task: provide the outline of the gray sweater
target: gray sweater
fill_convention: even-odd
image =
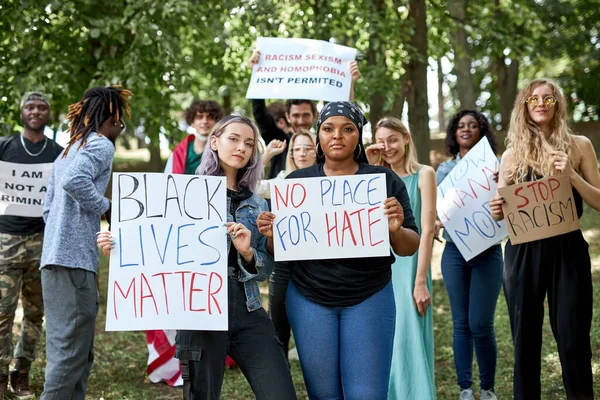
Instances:
[[[78,150],[79,141],[72,145],[66,158],[62,158],[62,153],[54,163],[44,207],[43,216],[46,225],[44,234],[43,249],[40,268],[50,265],[84,269],[97,273],[99,259],[96,234],[100,229],[100,218],[109,208],[110,202],[104,195],[110,178],[115,148],[109,139],[93,132],[87,137],[86,145]]]

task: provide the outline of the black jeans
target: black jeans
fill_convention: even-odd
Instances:
[[[593,400],[593,381],[591,365],[591,356],[590,333],[592,317],[592,287],[590,258],[587,245],[580,230],[551,238],[515,245],[507,244],[505,250],[504,289],[509,313],[514,344],[514,400],[536,400],[541,398],[540,376],[541,366],[542,328],[544,313],[544,301],[547,292],[548,298],[550,324],[556,340],[562,369],[563,381],[568,400]]]
[[[176,338],[177,349],[175,356],[181,361],[184,384],[184,399],[189,400],[219,399],[223,380],[226,354],[236,362],[247,379],[257,399],[288,400],[296,400],[296,396],[289,368],[275,334],[273,326],[266,312],[263,308],[249,313],[246,307],[246,300],[243,283],[231,278],[228,280],[229,320],[229,331],[179,331]]]
[[[290,277],[290,271],[288,262],[276,262],[272,273],[269,279],[269,314],[273,323],[277,337],[281,343],[284,354],[287,360],[289,347],[290,333],[291,329],[286,310],[286,295]]]

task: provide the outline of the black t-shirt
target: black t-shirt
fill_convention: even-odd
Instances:
[[[334,259],[324,260],[306,260],[290,262],[290,274],[292,281],[300,293],[313,302],[331,307],[344,307],[358,304],[384,288],[391,279],[391,266],[396,260],[390,248],[390,255],[382,257]],[[386,173],[387,197],[396,197],[402,206],[404,214],[404,220],[403,227],[419,233],[410,205],[409,195],[403,182],[391,169],[360,163],[356,175],[367,174]],[[287,179],[315,177],[324,177],[323,163],[315,166],[295,171],[288,175]]]
[[[64,149],[53,140],[46,137],[47,142],[46,147],[40,155],[34,157],[28,154],[23,147],[20,138],[20,134],[4,137],[0,137],[0,161],[23,164],[30,164],[53,163],[61,152]],[[44,225],[43,218],[37,218],[6,215],[0,215],[0,232],[15,235],[31,235],[40,232],[44,230]],[[44,140],[34,143],[25,138],[23,138],[29,152],[36,154],[41,151],[44,146]]]

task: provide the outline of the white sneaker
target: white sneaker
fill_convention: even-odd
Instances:
[[[497,400],[497,398],[493,390],[481,390],[480,393],[480,399],[483,400]]]
[[[467,388],[469,389],[465,389],[461,390],[459,399],[462,400],[475,400],[474,395],[473,397],[473,392],[472,388]]]

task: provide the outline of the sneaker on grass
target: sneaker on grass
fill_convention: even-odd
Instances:
[[[29,383],[29,376],[28,372],[12,371],[10,373],[10,384],[11,390],[17,398],[21,400],[33,398],[34,396],[34,391],[30,388]]]

